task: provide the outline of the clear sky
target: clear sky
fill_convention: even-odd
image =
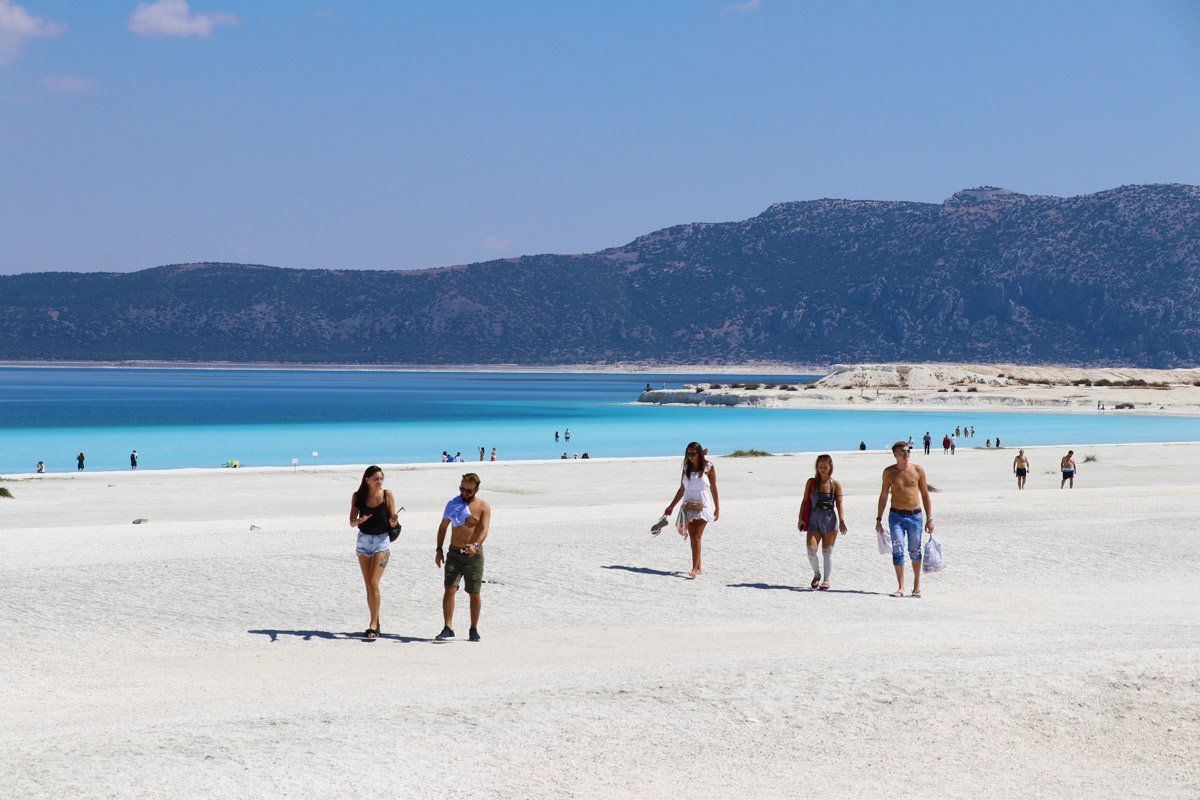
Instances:
[[[1200,183],[1200,0],[973,2],[565,0],[487,2],[358,0],[0,0],[0,271],[127,270],[191,261],[234,261],[292,267],[405,268],[440,266],[523,254],[589,252],[671,224],[751,218],[774,202],[828,197],[940,201],[961,188],[994,184],[1026,193],[1078,195],[1132,183]]]

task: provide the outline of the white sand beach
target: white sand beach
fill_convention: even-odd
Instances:
[[[800,408],[872,409],[906,407],[955,411],[980,410],[1091,413],[1126,413],[1161,415],[1200,416],[1200,369],[1090,368],[993,364],[860,364],[832,366],[826,376],[812,384],[701,384],[644,392],[639,403]]]
[[[814,454],[748,459],[716,458],[723,517],[705,535],[705,575],[687,582],[688,547],[670,528],[654,539],[647,531],[678,485],[678,458],[387,467],[387,483],[407,510],[383,585],[382,638],[373,644],[356,639],[368,619],[346,511],[362,468],[52,474],[5,482],[15,497],[0,501],[0,794],[5,798],[730,798],[1200,798],[1200,550],[1194,518],[1200,451],[1194,444],[1075,447],[1080,469],[1075,490],[1060,490],[1057,465],[1065,448],[1032,448],[1028,489],[1016,492],[1010,448],[917,456],[927,468],[948,569],[924,579],[924,599],[894,599],[891,559],[877,553],[872,527],[881,471],[892,459],[881,451],[835,455],[851,530],[836,547],[832,592],[814,592],[795,515]],[[433,565],[435,528],[463,466],[479,470],[495,518],[488,542],[481,643],[429,641],[440,628],[441,573]],[[457,628],[465,634],[466,598],[460,595]]]

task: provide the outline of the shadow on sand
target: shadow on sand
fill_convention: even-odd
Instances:
[[[249,630],[248,634],[268,636],[271,642],[275,642],[282,636],[298,637],[306,641],[314,639],[356,641],[360,642],[391,641],[402,643],[425,642],[433,642],[433,638],[424,638],[385,633],[381,633],[377,639],[366,639],[361,632],[336,632],[313,630],[296,630],[263,629],[259,630]]]
[[[780,590],[804,593],[831,594],[850,594],[861,595],[884,596],[885,593],[860,590],[842,589],[832,589],[820,590],[799,586],[790,586],[761,583],[738,583],[726,585],[730,588],[749,588],[763,590]]]
[[[602,569],[625,571],[640,574],[687,579],[687,575],[680,571],[666,571],[643,567],[636,567],[621,565],[603,565]]]

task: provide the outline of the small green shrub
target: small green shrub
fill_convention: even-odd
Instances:
[[[773,383],[766,383],[768,384],[764,384],[763,388],[766,389],[773,389],[777,388],[777,385]]]
[[[1129,409],[1131,410],[1135,408],[1133,403],[1126,402],[1124,403],[1119,403],[1114,407],[1119,410],[1124,409]]]
[[[744,388],[744,385],[740,383],[731,383],[729,387],[729,388],[733,389],[737,389]]]
[[[753,449],[738,449],[728,454],[729,457],[765,457],[772,456],[772,454],[763,450]]]
[[[760,388],[760,385],[756,383],[749,383],[744,385],[745,390],[756,390]]]
[[[1084,463],[1094,462],[1098,462],[1098,457],[1094,454],[1086,454],[1083,459]]]

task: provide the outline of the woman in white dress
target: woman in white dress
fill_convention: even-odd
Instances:
[[[697,442],[690,442],[686,448],[680,486],[671,502],[664,512],[665,516],[670,517],[676,505],[682,500],[681,519],[677,526],[681,535],[690,540],[692,559],[692,567],[688,577],[692,579],[702,573],[701,552],[701,541],[706,525],[719,519],[719,501],[715,468],[706,458],[706,450]]]

